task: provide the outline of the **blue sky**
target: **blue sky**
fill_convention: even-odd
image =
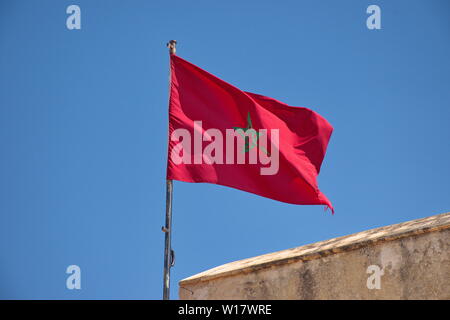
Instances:
[[[319,178],[319,186],[332,202],[336,211],[334,217],[320,206],[299,206],[286,204],[222,186],[174,182],[173,225],[173,247],[176,252],[176,264],[172,271],[172,298],[178,298],[178,280],[228,262],[391,224],[450,211],[450,125],[450,5],[447,0],[393,1],[372,0],[314,1],[110,1],[62,0],[24,1],[0,0],[0,299],[161,299],[162,293],[164,235],[159,229],[164,223],[167,138],[167,99],[168,55],[165,42],[177,38],[179,55],[243,90],[270,96],[291,105],[311,108],[326,118],[335,128]],[[81,267],[81,290],[67,290],[65,268],[73,264]],[[368,30],[366,8],[372,4],[380,5],[382,30]],[[68,30],[66,8],[73,3],[81,7],[81,30]]]

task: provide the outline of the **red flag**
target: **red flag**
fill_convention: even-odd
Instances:
[[[333,128],[323,117],[306,108],[289,106],[274,99],[256,94],[242,91],[183,59],[171,53],[171,78],[169,112],[169,141],[167,179],[189,182],[204,182],[227,186],[288,203],[309,205],[320,204],[326,205],[334,212],[331,203],[318,188],[317,178]]]

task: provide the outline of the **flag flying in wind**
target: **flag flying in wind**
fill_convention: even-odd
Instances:
[[[169,114],[169,139],[167,179],[189,182],[203,182],[223,185],[287,203],[309,205],[325,205],[334,211],[331,203],[318,187],[317,178],[333,128],[323,117],[307,108],[293,107],[271,98],[248,92],[242,91],[174,54],[171,54],[171,68]]]

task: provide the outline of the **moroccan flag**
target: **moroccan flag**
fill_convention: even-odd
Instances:
[[[243,91],[171,53],[171,76],[169,110],[169,139],[167,179],[189,182],[203,182],[223,185],[287,203],[309,205],[323,204],[334,212],[331,203],[318,188],[317,178],[333,128],[324,118],[307,108],[293,107],[271,98]]]

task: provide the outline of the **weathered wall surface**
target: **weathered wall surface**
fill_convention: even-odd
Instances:
[[[366,231],[355,234],[226,264],[180,281],[179,295],[181,299],[450,299],[450,213],[439,215]]]

